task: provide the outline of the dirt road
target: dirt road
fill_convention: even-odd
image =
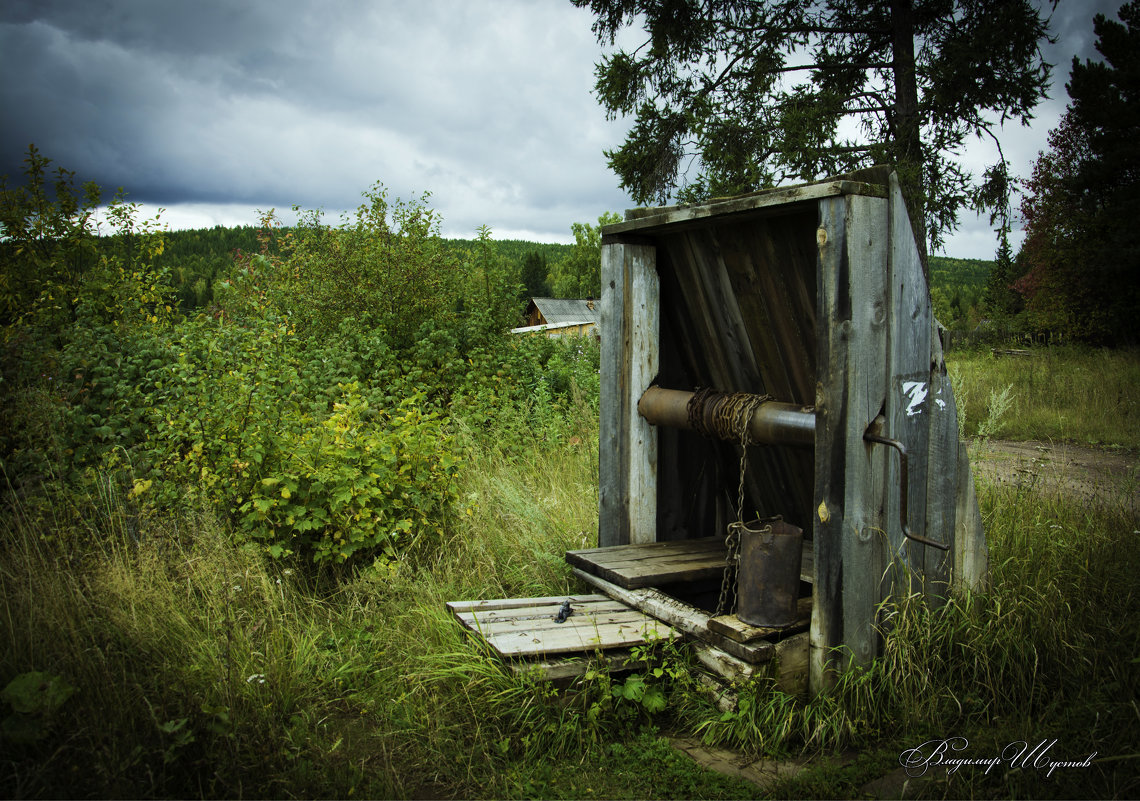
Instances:
[[[976,474],[986,481],[1035,489],[1046,492],[1062,492],[1091,502],[1122,506],[1135,514],[1140,512],[1140,455],[1086,447],[1074,444],[1033,441],[1021,442],[990,440],[985,442],[975,441],[969,445],[970,460]]]

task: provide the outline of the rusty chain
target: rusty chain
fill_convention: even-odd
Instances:
[[[687,412],[691,427],[705,436],[739,440],[741,450],[736,521],[728,526],[725,541],[726,553],[720,593],[715,615],[729,614],[735,610],[737,602],[736,583],[734,575],[738,566],[740,546],[740,530],[744,527],[743,513],[747,459],[747,449],[750,443],[749,424],[757,409],[764,403],[772,399],[770,395],[757,395],[746,393],[716,393],[708,389],[698,389],[689,402]],[[707,422],[705,406],[711,404],[711,427]]]

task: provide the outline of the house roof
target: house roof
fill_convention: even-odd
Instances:
[[[540,298],[532,298],[531,302],[539,311],[548,324],[554,325],[564,323],[599,322],[600,300],[574,299]]]

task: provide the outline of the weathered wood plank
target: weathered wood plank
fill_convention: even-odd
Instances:
[[[718,549],[723,551],[724,538],[720,536],[713,536],[686,540],[582,549],[567,552],[568,559],[572,555],[582,556],[583,558],[604,557],[607,562],[613,562],[646,559],[651,560],[662,554],[694,554]]]
[[[681,635],[656,619],[606,595],[591,594],[570,596],[572,614],[560,624],[555,619],[566,598],[550,597],[447,602],[447,607],[463,628],[484,642],[501,657],[525,657],[608,649],[640,645],[652,639],[675,639]]]
[[[659,311],[659,284],[655,268],[656,248],[643,244],[612,242],[602,247],[603,292],[601,318],[603,332],[601,363],[599,485],[599,544],[604,546],[638,542],[653,542],[656,538],[656,506],[657,430],[636,413],[637,402],[656,376],[658,367]]]
[[[746,682],[755,676],[763,673],[766,669],[766,664],[753,664],[740,659],[708,643],[700,641],[696,641],[691,644],[693,654],[699,663],[709,670],[726,679],[733,682]]]
[[[628,570],[617,570],[602,566],[595,571],[597,575],[630,589],[659,586],[676,583],[718,579],[723,572],[724,562],[710,559],[696,564],[678,565],[670,569],[666,566],[654,566]]]
[[[897,176],[892,173],[889,186],[890,272],[890,301],[889,360],[890,382],[886,412],[886,435],[903,442],[909,452],[908,509],[909,526],[916,535],[925,536],[930,420],[930,376],[932,314],[929,293],[912,227]],[[892,550],[910,572],[895,576],[895,591],[919,591],[922,585],[912,586],[912,581],[921,582],[927,546],[904,540],[898,510],[898,490],[888,492],[887,530]],[[889,462],[889,487],[898,488],[898,459],[893,454]],[[892,591],[889,585],[884,587],[884,597]]]
[[[570,600],[573,606],[590,603],[610,602],[607,596],[596,594],[582,595],[551,596],[530,598],[496,599],[446,602],[446,608],[453,613],[480,610],[505,610],[538,606],[552,604],[556,607],[561,605],[565,600]]]
[[[988,550],[976,495],[976,491],[966,448],[960,447],[959,454],[958,483],[956,496],[954,552],[953,557],[953,586],[960,590],[981,591],[989,584],[989,567]]]
[[[847,418],[845,424],[845,446],[844,529],[840,548],[842,556],[842,640],[854,665],[868,666],[877,654],[878,638],[875,626],[883,564],[882,553],[882,495],[884,487],[885,453],[864,441],[864,434],[883,409],[887,393],[887,377],[884,356],[887,352],[888,312],[888,271],[884,268],[890,255],[887,202],[881,198],[848,197],[846,241],[851,317],[851,326],[846,363]]]
[[[759,627],[750,625],[742,621],[735,615],[723,615],[710,618],[708,625],[710,630],[737,642],[746,643],[781,635],[786,635],[803,631],[809,627],[812,609],[812,600],[810,596],[799,599],[797,603],[797,620],[793,625],[780,629],[768,627]]]
[[[678,636],[672,629],[659,621],[650,619],[639,623],[601,624],[593,628],[577,627],[565,627],[555,630],[548,630],[538,634],[525,631],[496,633],[483,637],[489,646],[502,657],[535,656],[636,646],[654,640],[674,639]]]
[[[660,288],[656,267],[656,249],[651,246],[629,247],[627,269],[629,277],[623,333],[626,338],[623,370],[628,376],[624,406],[627,410],[627,433],[629,533],[629,543],[649,543],[657,541],[657,429],[640,416],[637,410],[638,401],[657,377],[659,368]]]
[[[512,621],[533,621],[548,620],[555,626],[554,620],[563,608],[561,604],[537,605],[536,606],[486,610],[452,611],[455,617],[464,622],[477,620],[483,622]],[[591,602],[587,604],[570,604],[570,619],[580,619],[584,614],[592,617],[628,611],[629,607],[602,595],[603,600]]]
[[[855,194],[882,197],[885,193],[883,187],[875,184],[846,180],[836,180],[800,186],[769,190],[754,194],[720,200],[697,206],[678,206],[649,209],[634,209],[627,213],[627,221],[606,227],[603,231],[605,237],[631,233],[647,233],[653,229],[665,226],[676,227],[681,224],[691,222],[697,223],[709,217],[742,214],[794,203],[815,201],[847,194]]]
[[[602,577],[627,589],[662,585],[675,582],[719,579],[723,573],[725,554],[724,538],[714,537],[695,540],[682,540],[638,546],[621,546],[570,551],[565,554],[566,561],[573,566]],[[800,571],[800,579],[811,583],[814,579],[814,556],[811,544],[808,540],[804,545]]]
[[[847,260],[846,235],[846,203],[843,198],[827,197],[819,202],[819,227],[817,231],[817,315],[815,487],[813,529],[814,557],[813,612],[810,633],[811,652],[810,659],[811,690],[814,695],[824,691],[834,684],[833,649],[842,644],[842,542],[845,531],[844,510],[847,429],[847,358],[851,328],[850,266]]]
[[[626,287],[626,245],[621,243],[602,245],[601,252],[602,288],[601,329],[606,334],[602,337],[600,361],[599,431],[599,546],[610,546],[628,543],[628,465],[625,450],[627,441],[623,434],[629,413],[624,382],[624,315]]]
[[[928,602],[937,608],[949,595],[953,551],[959,463],[959,447],[957,411],[951,384],[941,357],[941,346],[936,344],[936,362],[931,376],[929,461],[926,509],[926,536],[935,541],[951,544],[951,552],[927,547],[924,556],[925,586]]]
[[[710,615],[684,602],[651,588],[627,589],[577,568],[571,570],[583,581],[613,598],[624,602],[668,624],[678,631],[714,645],[740,659],[753,664],[767,661],[773,652],[772,643],[762,641],[751,645],[734,642],[709,630],[707,625]]]
[[[517,675],[537,675],[540,679],[553,682],[562,682],[583,676],[592,669],[604,669],[612,673],[644,669],[650,664],[645,660],[633,659],[630,649],[612,649],[602,652],[596,652],[586,655],[533,660],[521,659],[512,659],[508,664],[510,671]]]
[[[557,635],[567,629],[593,629],[609,625],[628,624],[636,624],[645,621],[645,614],[624,606],[620,610],[580,612],[572,615],[559,625],[550,615],[508,618],[491,616],[494,613],[459,613],[456,618],[470,630],[477,632],[488,638],[502,634],[514,634],[520,632],[544,638],[549,634]]]
[[[810,678],[810,635],[806,632],[786,638],[776,644],[770,673],[773,673],[778,685],[788,694],[803,697],[809,692]]]

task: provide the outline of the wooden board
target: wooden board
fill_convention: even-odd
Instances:
[[[750,664],[768,662],[774,654],[774,644],[763,640],[748,644],[735,642],[710,630],[708,626],[709,614],[678,599],[650,587],[627,589],[574,567],[574,574],[590,585],[611,597],[667,623],[684,634],[714,645],[733,656]]]
[[[562,624],[554,621],[566,597],[448,602],[447,607],[466,629],[482,639],[501,657],[543,657],[547,655],[597,651],[641,645],[653,640],[674,639],[681,635],[660,621],[602,595],[570,596],[572,613]]]
[[[931,415],[932,312],[930,296],[912,226],[897,177],[893,173],[890,178],[889,226],[891,243],[890,276],[891,308],[890,312],[889,357],[890,384],[886,406],[886,436],[900,441],[907,447],[909,458],[908,516],[910,528],[915,535],[926,536],[926,507]],[[899,498],[899,460],[893,453],[888,463],[888,488],[885,524],[896,565],[892,582],[883,582],[883,599],[894,593],[921,592],[928,547],[905,539],[900,525]]]
[[[659,320],[659,282],[656,270],[656,248],[637,243],[608,243],[601,249],[603,292],[600,324],[603,331],[601,360],[599,486],[599,544],[653,543],[657,538],[657,430],[637,413],[637,402],[658,374]]]
[[[748,643],[759,640],[781,636],[806,630],[810,622],[812,607],[812,597],[800,598],[797,604],[797,619],[792,625],[782,628],[760,627],[751,625],[741,620],[735,615],[723,615],[711,618],[708,623],[709,629],[737,642]]]
[[[569,564],[627,589],[660,586],[673,583],[706,580],[718,580],[722,577],[725,564],[725,547],[723,538],[712,537],[699,539],[587,549],[566,552],[566,560]],[[801,565],[801,581],[813,582],[814,568],[812,547],[809,541],[805,544]]]
[[[602,235],[607,236],[635,233],[642,234],[664,227],[675,228],[680,224],[698,224],[705,219],[775,209],[795,203],[811,202],[824,198],[852,194],[880,197],[886,194],[884,187],[861,180],[846,180],[839,178],[828,181],[763,191],[737,197],[717,199],[703,205],[662,207],[627,210],[627,221],[604,227]]]
[[[862,437],[886,405],[888,378],[884,363],[890,326],[895,319],[889,312],[887,264],[889,260],[888,209],[885,199],[849,196],[845,238],[851,330],[847,340],[846,389],[843,507],[843,532],[839,545],[842,560],[841,585],[842,628],[845,653],[856,665],[869,666],[878,651],[876,613],[880,599],[880,581],[883,574],[883,498],[887,457],[883,446],[869,447]]]
[[[560,656],[536,660],[514,659],[509,661],[509,669],[516,675],[535,675],[540,679],[558,684],[567,683],[586,674],[589,670],[605,670],[613,674],[644,669],[650,665],[649,661],[634,658],[630,649],[622,648],[580,655]]]
[[[813,536],[816,578],[813,584],[813,614],[810,632],[811,692],[817,694],[829,688],[836,680],[831,658],[835,648],[842,644],[842,541],[847,532],[843,515],[846,479],[848,376],[847,364],[852,325],[852,305],[846,239],[847,203],[842,197],[822,199],[819,204],[819,226],[816,233],[817,250],[817,360],[816,431],[814,455],[814,503]]]

